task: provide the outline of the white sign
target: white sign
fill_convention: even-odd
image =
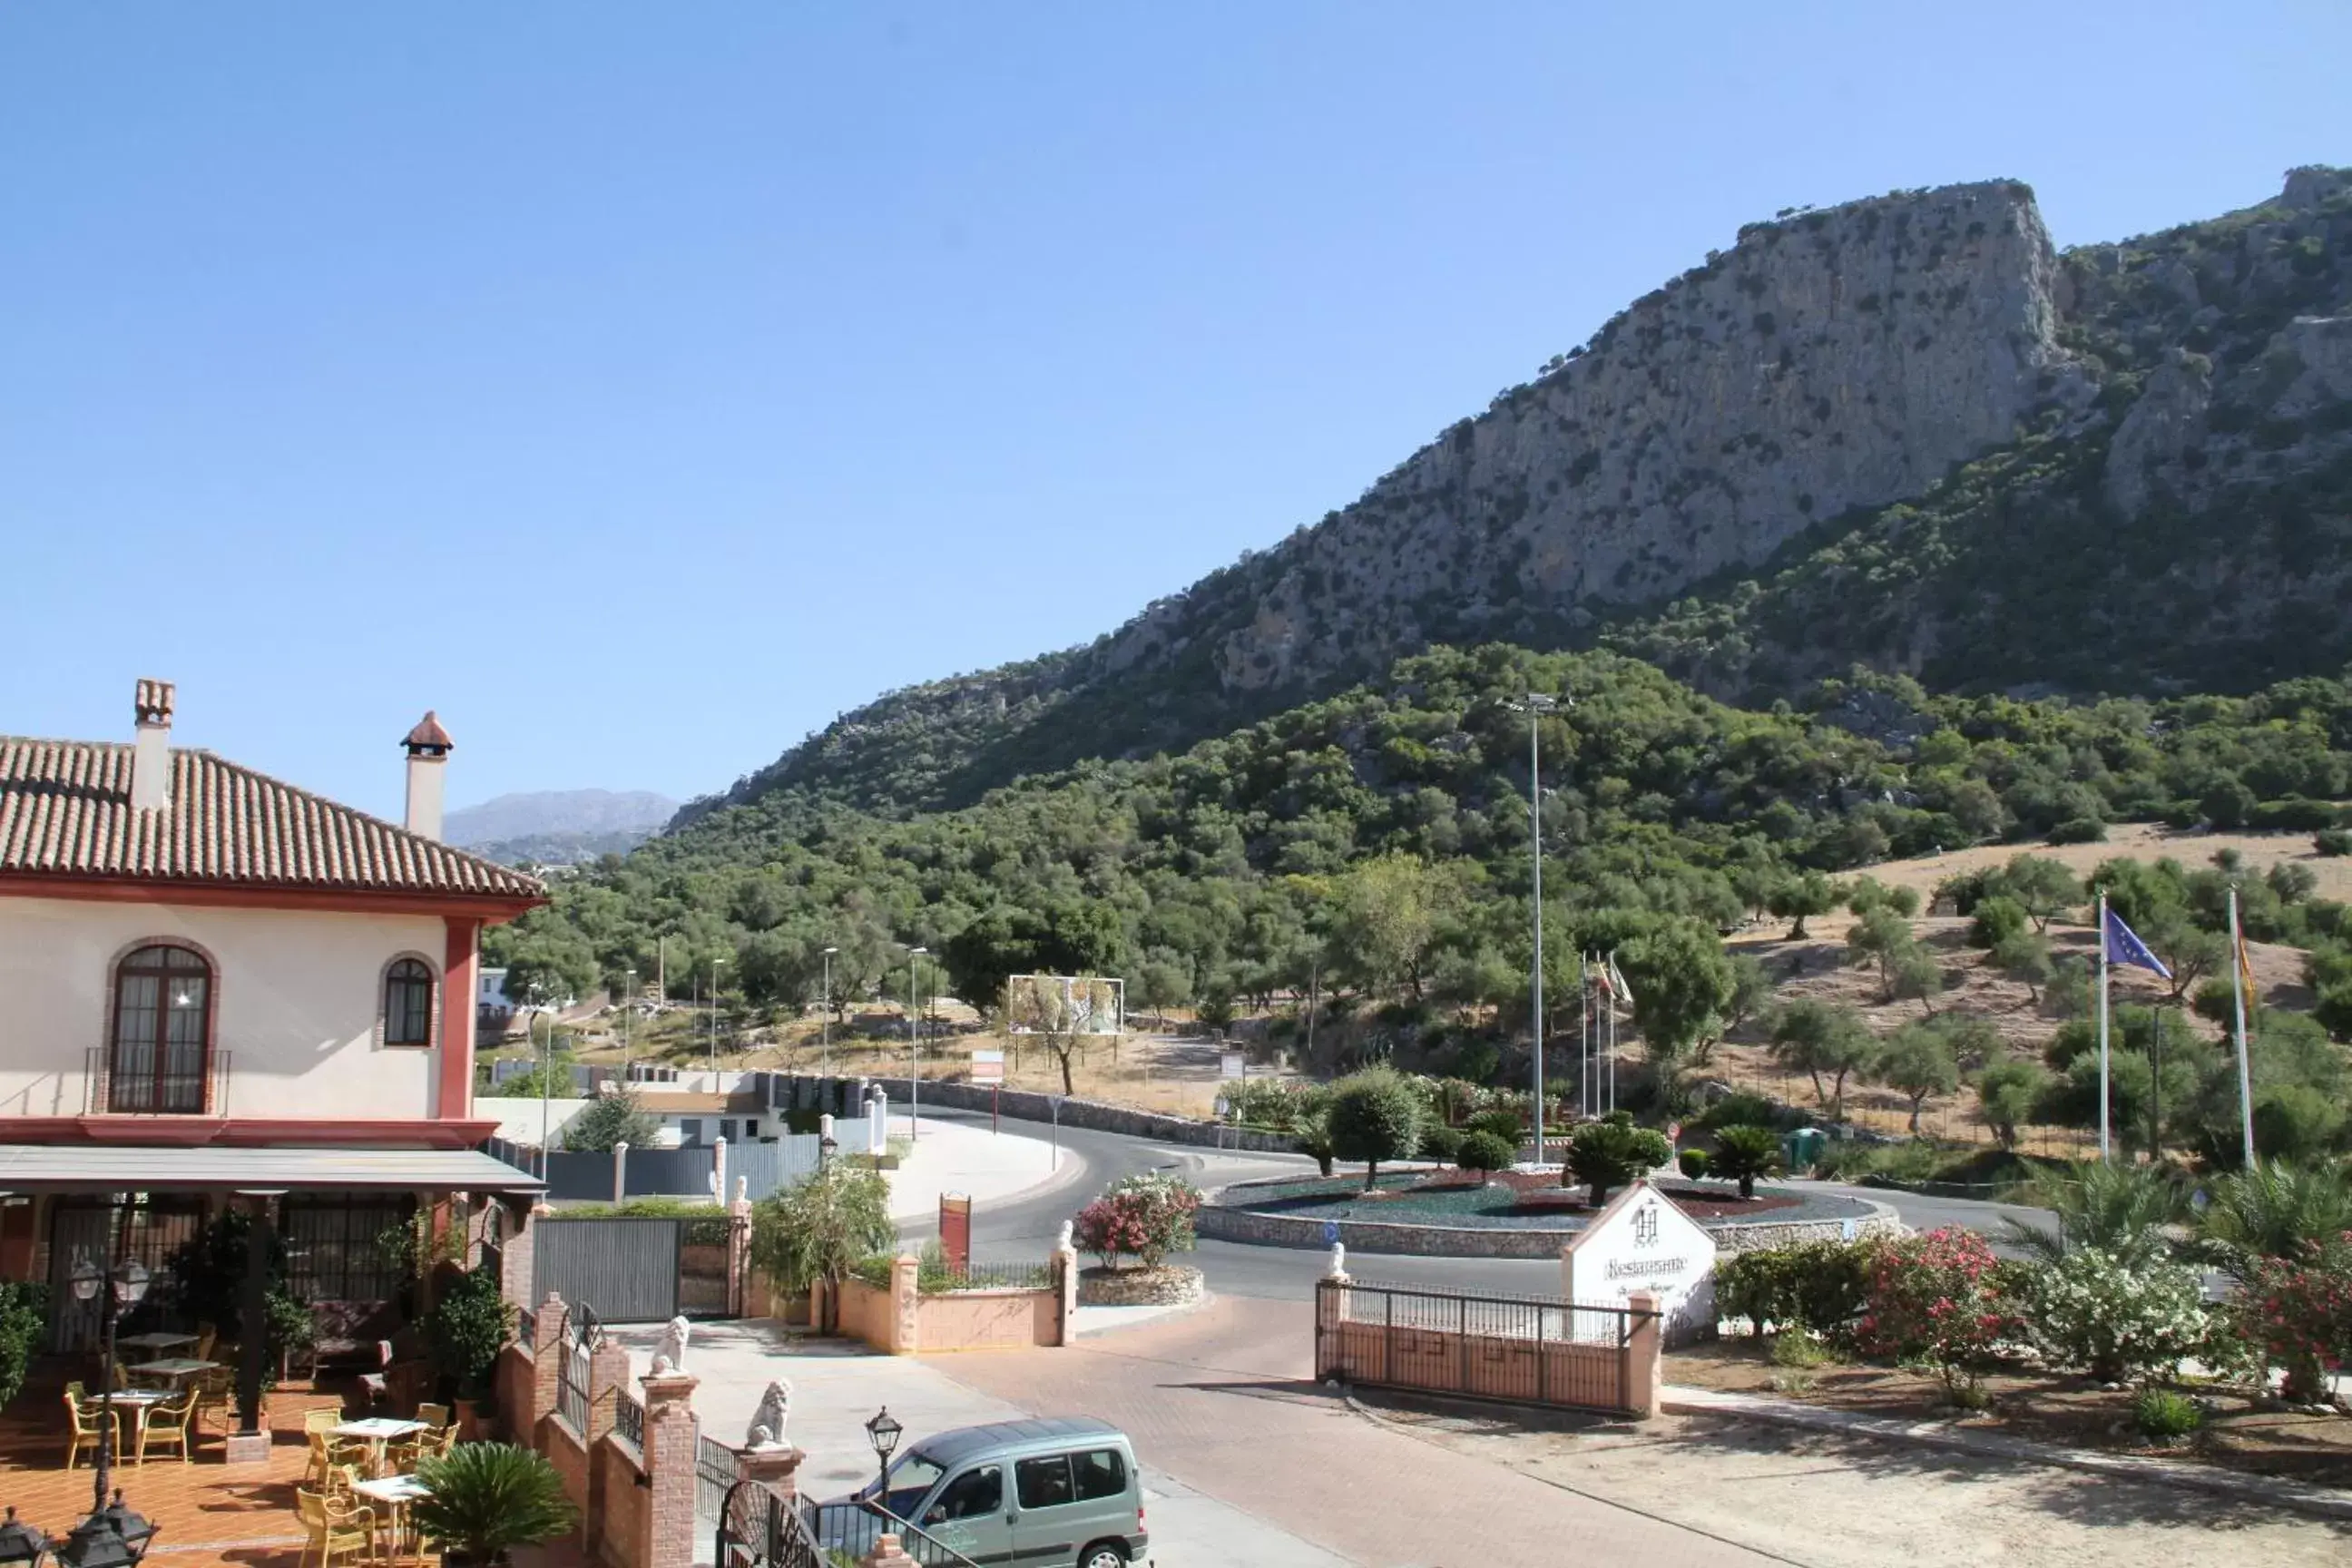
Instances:
[[[1717,1322],[1712,1274],[1717,1257],[1717,1244],[1705,1228],[1644,1181],[1638,1180],[1604,1206],[1592,1222],[1569,1242],[1562,1254],[1563,1296],[1574,1304],[1621,1305],[1636,1291],[1654,1295],[1664,1316],[1664,1341],[1671,1346],[1711,1333]]]
[[[1225,1052],[1221,1054],[1221,1078],[1228,1079],[1245,1078],[1246,1061],[1244,1052]]]
[[[974,1050],[971,1056],[971,1081],[977,1083],[1002,1083],[1004,1078],[1004,1053],[1001,1050]]]

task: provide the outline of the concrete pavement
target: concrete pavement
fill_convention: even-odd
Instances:
[[[872,1479],[877,1467],[863,1425],[885,1405],[907,1429],[906,1448],[929,1435],[959,1426],[1019,1418],[1034,1412],[950,1376],[930,1362],[872,1353],[855,1344],[788,1331],[771,1321],[698,1324],[689,1342],[687,1367],[699,1381],[694,1401],[703,1435],[740,1447],[769,1381],[782,1378],[793,1386],[787,1439],[807,1452],[797,1479],[805,1494],[824,1500],[851,1492]],[[1138,1445],[1153,1561],[1160,1564],[1267,1568],[1348,1568],[1349,1561],[1167,1475],[1146,1446]],[[634,1375],[646,1372],[661,1331],[646,1326],[613,1330],[613,1339],[629,1348]]]

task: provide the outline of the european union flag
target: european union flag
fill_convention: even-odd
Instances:
[[[2153,972],[2168,981],[2173,979],[2170,972],[2115,910],[2108,909],[2105,913],[2104,936],[2105,955],[2110,963],[2141,967]]]

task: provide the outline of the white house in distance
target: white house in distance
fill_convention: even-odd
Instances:
[[[438,842],[448,734],[431,714],[408,732],[406,825],[386,823],[172,739],[175,691],[168,682],[140,680],[130,742],[0,738],[0,1278],[50,1280],[59,1350],[88,1342],[89,1315],[67,1287],[76,1265],[124,1253],[160,1272],[146,1311],[170,1317],[170,1254],[226,1205],[240,1203],[288,1235],[296,1291],[312,1300],[376,1300],[393,1293],[373,1239],[418,1205],[455,1192],[523,1199],[539,1183],[476,1149],[492,1128],[472,1113],[473,1036],[479,933],[545,900],[536,879]],[[244,1369],[257,1394],[259,1360]]]
[[[648,1148],[709,1147],[722,1138],[730,1145],[774,1141],[787,1132],[784,1111],[772,1107],[765,1073],[738,1069],[711,1071],[668,1069],[668,1081],[639,1081],[629,1086],[639,1109],[654,1120],[658,1129]],[[585,1082],[587,1096],[549,1100],[483,1097],[478,1103],[483,1115],[498,1118],[497,1137],[520,1145],[537,1148],[543,1139],[561,1149],[568,1122],[586,1109],[593,1094],[619,1091],[618,1082],[600,1078]]]

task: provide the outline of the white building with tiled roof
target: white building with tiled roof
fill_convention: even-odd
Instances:
[[[330,1296],[381,1287],[359,1246],[425,1193],[510,1190],[518,1173],[476,1151],[491,1128],[472,1113],[473,1033],[481,931],[546,900],[535,879],[439,842],[443,776],[451,741],[431,714],[407,736],[408,820],[395,826],[202,751],[172,745],[173,687],[141,680],[129,742],[0,738],[0,1278],[64,1277],[75,1258],[106,1247],[148,1251],[151,1267],[233,1194],[264,1184],[284,1192],[279,1216],[311,1269],[307,1288]],[[124,1197],[120,1171],[144,1171],[140,1193]]]

